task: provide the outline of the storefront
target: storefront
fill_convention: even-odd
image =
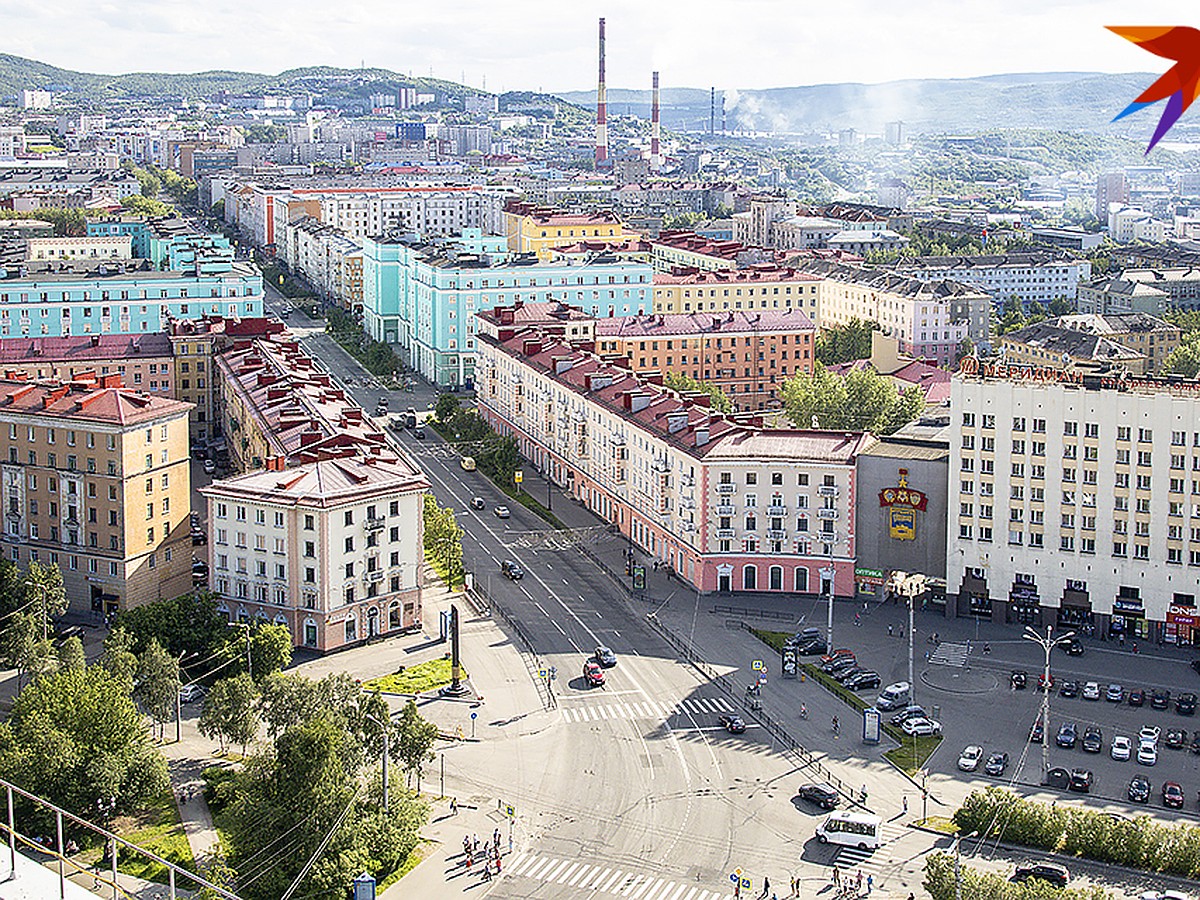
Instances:
[[[1143,640],[1149,638],[1149,624],[1146,619],[1144,608],[1139,589],[1124,586],[1119,589],[1119,595],[1114,601],[1112,614],[1110,618],[1108,631],[1111,639],[1123,642],[1125,639],[1134,640]]]
[[[1068,580],[1062,598],[1057,617],[1057,624],[1062,627],[1071,628],[1083,635],[1090,636],[1095,633],[1095,617],[1092,611],[1086,583],[1082,581]]]
[[[1041,602],[1037,586],[1034,582],[1033,576],[1018,574],[1010,589],[1009,595],[1008,622],[1024,625],[1035,625],[1040,624],[1041,612]]]
[[[1190,606],[1172,605],[1168,608],[1164,630],[1164,641],[1182,646],[1200,646],[1200,614],[1192,603]]]
[[[986,618],[991,618],[993,614],[992,602],[986,580],[983,575],[981,570],[968,570],[964,574],[958,593],[957,614]]]

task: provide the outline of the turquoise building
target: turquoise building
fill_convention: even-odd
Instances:
[[[562,301],[598,317],[643,314],[652,310],[652,269],[648,263],[633,262],[601,251],[590,254],[559,254],[544,263],[532,254],[511,254],[504,237],[485,235],[478,229],[466,229],[461,236],[426,243],[411,237],[365,239],[363,251],[363,327],[372,338],[398,346],[402,358],[426,378],[442,386],[472,386],[474,381],[476,312],[521,302]]]
[[[210,274],[226,271],[234,259],[234,251],[225,235],[197,231],[181,218],[151,219],[122,218],[87,222],[87,236],[131,236],[133,256],[140,259],[148,259],[160,270],[181,270],[198,268],[203,274]]]

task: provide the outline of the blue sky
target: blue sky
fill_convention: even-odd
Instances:
[[[1200,7],[1182,2],[1085,0],[910,0],[906,2],[783,0],[659,0],[655,2],[571,0],[439,0],[435,2],[339,0],[202,0],[0,0],[0,50],[70,68],[112,73],[138,70],[189,71],[217,68],[270,72],[301,65],[376,66],[457,80],[494,90],[588,90],[595,85],[596,18],[603,14],[608,20],[608,82],[613,87],[647,87],[651,69],[661,69],[663,86],[756,88],[845,81],[878,82],[904,78],[961,77],[1017,71],[1163,71],[1170,66],[1103,29],[1107,24],[1200,25]]]

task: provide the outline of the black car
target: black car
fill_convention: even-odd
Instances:
[[[1022,670],[1014,670],[1010,675],[1010,684],[1014,690],[1021,690],[1025,689],[1028,682],[1028,673]]]
[[[1070,783],[1071,777],[1070,771],[1061,767],[1054,767],[1046,771],[1044,783],[1049,787],[1061,790],[1066,789]]]
[[[424,440],[425,436],[424,426],[417,425],[413,430],[413,437],[418,440]]]
[[[1190,746],[1190,751],[1194,754],[1200,754],[1200,730],[1196,730],[1193,734],[1192,740]]]
[[[1089,726],[1085,731],[1081,743],[1083,751],[1091,753],[1100,753],[1103,748],[1103,741],[1102,732],[1100,728],[1096,726]]]
[[[1168,709],[1170,705],[1170,691],[1166,689],[1155,689],[1151,695],[1150,704],[1153,709],[1162,710]]]
[[[747,727],[744,720],[739,716],[734,713],[729,715],[723,715],[719,717],[719,723],[729,734],[741,734],[745,733]]]
[[[818,655],[824,655],[827,651],[827,644],[823,639],[818,638],[811,639],[797,646],[797,654],[805,656]]]
[[[1068,788],[1072,791],[1085,793],[1090,792],[1094,781],[1094,775],[1090,770],[1080,769],[1076,769],[1071,772]]]
[[[1060,688],[1059,695],[1064,698],[1073,698],[1078,696],[1080,688],[1078,682],[1072,680],[1062,681]]]
[[[1132,689],[1127,696],[1127,702],[1130,707],[1139,707],[1143,706],[1145,702],[1146,692],[1142,689]]]
[[[524,573],[522,567],[514,561],[508,560],[504,560],[501,564],[502,573],[511,580],[515,581],[523,578]]]
[[[1065,887],[1069,882],[1070,878],[1068,870],[1060,864],[1049,862],[1034,862],[1018,864],[1012,877],[1013,881],[1023,882],[1031,879],[1044,880],[1057,887]]]
[[[861,674],[865,674],[866,670],[859,666],[855,665],[850,667],[838,670],[832,676],[840,683],[844,684]]]
[[[798,791],[798,796],[803,799],[814,803],[823,809],[830,810],[838,806],[840,801],[840,796],[833,788],[826,784],[810,784],[801,785]]]
[[[1084,646],[1078,638],[1072,638],[1063,644],[1066,655],[1073,656],[1081,656],[1084,652]]]
[[[1042,721],[1039,717],[1033,724],[1030,729],[1029,740],[1031,743],[1042,744],[1044,741],[1044,730]]]
[[[823,667],[823,671],[835,678],[853,669],[858,668],[856,661],[852,658],[844,657],[825,665],[828,667]]]
[[[1145,776],[1139,775],[1135,775],[1130,781],[1127,787],[1127,797],[1131,802],[1142,803],[1148,802],[1151,792],[1151,783]]]
[[[1164,740],[1165,746],[1170,749],[1181,749],[1187,744],[1187,732],[1183,729],[1173,729],[1166,730]]]
[[[881,686],[881,677],[877,672],[867,671],[858,674],[844,682],[845,686],[854,691],[858,691],[873,688],[877,688]]]
[[[1007,753],[1001,752],[997,752],[990,755],[985,763],[984,768],[985,773],[992,776],[998,777],[1003,775],[1009,761],[1009,757]]]
[[[1057,746],[1068,749],[1074,749],[1078,737],[1076,724],[1067,722],[1061,725],[1056,737],[1056,742]]]
[[[190,530],[190,534],[192,545],[195,546],[207,544],[207,533],[203,529],[194,527]]]
[[[1197,700],[1197,695],[1192,692],[1187,692],[1178,695],[1175,702],[1176,712],[1181,715],[1194,715],[1196,710]]]

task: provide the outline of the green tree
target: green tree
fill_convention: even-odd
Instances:
[[[25,573],[24,586],[27,606],[45,637],[49,634],[52,627],[52,620],[66,611],[68,604],[61,571],[57,565],[53,563],[44,565],[38,562],[30,562]]]
[[[166,722],[173,717],[181,684],[179,661],[167,653],[158,640],[152,638],[138,660],[137,678],[133,696],[159,727],[159,738],[162,739]]]
[[[0,725],[0,775],[77,814],[107,823],[115,815],[136,811],[161,794],[167,787],[166,764],[151,744],[141,716],[122,684],[101,666],[65,669],[34,682],[18,695],[8,721]]]
[[[447,392],[441,394],[438,398],[435,408],[435,416],[439,422],[447,422],[460,407],[460,402],[457,396],[452,393]]]
[[[222,221],[224,220],[225,206],[224,197],[216,201],[210,208],[210,214],[215,218]]]
[[[924,407],[924,396],[916,386],[899,391],[891,380],[868,369],[853,370],[843,376],[836,375],[818,363],[811,375],[799,374],[784,383],[781,393],[783,407],[797,428],[817,427],[829,430],[867,431],[878,434],[890,434],[917,417]]]
[[[410,786],[414,774],[419,782],[423,763],[433,759],[432,749],[438,737],[437,726],[421,717],[414,701],[410,699],[394,722],[394,734],[389,753],[400,763]]]
[[[844,324],[821,329],[817,336],[815,346],[815,357],[821,363],[828,366],[871,357],[872,345],[872,333],[880,327],[874,322],[863,321],[855,318]]]
[[[138,663],[137,655],[133,652],[134,644],[133,635],[123,625],[118,625],[110,631],[103,644],[103,651],[99,664],[109,671],[115,678],[128,685],[128,690],[132,691],[133,683]]]
[[[440,570],[451,587],[462,583],[464,574],[462,547],[463,532],[455,517],[453,509],[440,507],[432,494],[427,492],[424,496],[424,549],[426,554]]]
[[[260,684],[259,708],[269,736],[272,740],[284,731],[314,717],[323,707],[317,683],[301,675],[276,672],[263,679]]]
[[[228,620],[218,609],[215,595],[208,593],[187,593],[173,599],[150,603],[119,613],[116,625],[128,631],[133,639],[132,650],[139,652],[155,637],[174,658],[207,659],[223,649],[231,638]]]
[[[121,199],[121,206],[129,212],[150,217],[161,217],[170,216],[174,211],[172,207],[158,200],[141,195],[131,195]]]
[[[293,646],[290,632],[286,626],[281,624],[260,624],[252,633],[250,643],[251,667],[255,680],[260,682],[265,678],[285,668],[291,661]]]
[[[205,698],[198,727],[201,733],[207,737],[217,739],[222,753],[226,750],[227,744],[242,744],[244,757],[246,748],[256,735],[259,723],[256,701],[258,694],[257,688],[248,673],[244,673],[221,679],[214,684]]]
[[[711,399],[711,408],[717,412],[730,413],[734,411],[732,402],[728,396],[719,386],[701,381],[685,373],[679,373],[668,371],[664,374],[664,386],[677,391],[700,392],[708,395]]]
[[[57,657],[58,669],[77,670],[85,668],[87,664],[86,657],[82,641],[78,636],[72,636],[62,641],[57,650]]]
[[[17,685],[20,690],[23,675],[27,674],[34,665],[35,654],[40,635],[40,628],[33,615],[27,612],[18,612],[10,615],[6,622],[2,636],[2,656],[5,667],[17,669]]]
[[[1167,357],[1164,363],[1166,373],[1183,375],[1188,378],[1195,378],[1200,372],[1200,339],[1193,338],[1175,348]]]

